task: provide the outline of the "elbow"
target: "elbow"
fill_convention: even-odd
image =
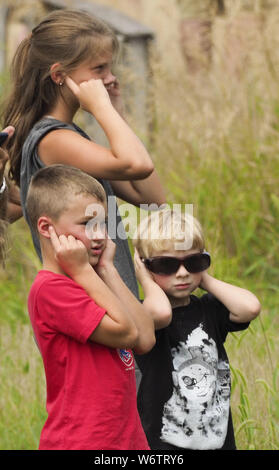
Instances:
[[[256,298],[247,303],[243,308],[243,312],[238,314],[234,314],[235,320],[235,321],[243,323],[253,321],[260,313],[261,309],[261,305],[257,298]],[[234,321],[233,317],[232,320]]]
[[[159,311],[157,315],[156,314],[154,311],[153,316],[155,327],[156,330],[162,329],[168,327],[172,320],[172,310],[173,309],[169,308],[164,311],[163,309]]]
[[[153,333],[150,334],[140,341],[139,341],[134,345],[133,349],[136,354],[141,355],[148,353],[155,345],[156,341],[155,334]]]
[[[154,170],[154,166],[151,160],[149,161],[151,162],[141,163],[132,163],[129,168],[130,177],[135,180],[140,179],[138,180],[144,179],[150,176]]]
[[[139,338],[139,334],[137,328],[134,326],[130,326],[127,330],[123,331],[123,339],[119,341],[121,343],[119,347],[124,348],[134,348],[135,344],[137,344]]]
[[[260,314],[261,310],[261,305],[257,298],[251,304],[249,307],[250,319],[253,320]]]
[[[171,323],[172,319],[172,310],[168,311],[161,313],[160,317],[156,323],[156,329],[160,329],[165,328]]]

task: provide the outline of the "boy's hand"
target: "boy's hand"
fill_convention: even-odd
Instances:
[[[111,239],[108,235],[106,241],[106,246],[104,250],[101,255],[97,264],[94,268],[96,272],[100,275],[102,269],[106,268],[110,266],[113,266],[113,262],[116,250],[116,245]]]
[[[50,238],[55,254],[55,258],[64,272],[73,278],[81,273],[84,268],[90,266],[89,261],[87,250],[84,244],[79,240],[75,238],[71,235],[67,236],[63,235],[58,236],[55,231],[54,227],[50,226],[49,231]]]
[[[111,106],[111,103],[109,94],[101,79],[90,79],[89,81],[85,81],[78,84],[74,81],[68,76],[65,78],[65,82],[68,87],[76,97],[78,100],[82,109],[95,115],[100,110],[108,104]]]
[[[135,247],[134,256],[134,263],[136,276],[139,282],[142,284],[147,280],[151,280],[153,283],[154,281],[151,274],[150,273],[146,268],[144,264],[141,260],[137,250]]]
[[[209,275],[207,271],[203,271],[202,274],[201,281],[199,287],[204,290],[209,291],[209,284],[211,278],[212,280],[212,276]]]
[[[254,294],[247,290],[219,280],[210,275],[206,271],[202,273],[201,281],[199,287],[200,287],[210,293],[222,303],[223,303],[230,313],[228,318],[235,323],[244,323],[252,321],[260,312],[261,308],[260,302]]]
[[[155,329],[159,329],[164,328],[170,324],[172,317],[172,310],[170,302],[166,294],[163,290],[154,280],[150,272],[146,268],[144,264],[141,260],[138,252],[135,247],[134,258],[134,262],[136,274],[137,278],[141,285],[143,289],[144,293],[144,298],[143,305],[153,320]]]

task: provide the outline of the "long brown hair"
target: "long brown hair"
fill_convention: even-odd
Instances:
[[[30,131],[36,122],[42,118],[55,103],[60,93],[59,87],[52,81],[50,69],[54,63],[61,63],[61,71],[68,74],[86,60],[100,58],[108,49],[114,53],[118,50],[118,42],[114,33],[105,23],[85,12],[70,10],[57,10],[51,13],[37,26],[32,30],[32,34],[21,42],[15,54],[11,67],[11,77],[12,85],[11,92],[3,111],[3,126],[10,125],[14,126],[16,130],[14,136],[8,142],[8,148],[10,159],[10,177],[20,186],[20,172],[22,147]]]

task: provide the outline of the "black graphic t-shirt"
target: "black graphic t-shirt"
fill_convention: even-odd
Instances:
[[[223,344],[229,331],[245,330],[250,323],[235,323],[229,320],[229,310],[211,294],[205,294],[201,298],[191,295],[189,306],[174,308],[172,321],[169,326],[156,332],[156,345],[147,355],[135,356],[142,373],[142,378],[138,395],[138,406],[143,426],[149,442],[151,449],[163,449],[167,450],[175,448],[204,450],[217,449],[235,449],[235,443],[230,408],[230,374],[228,358]]]

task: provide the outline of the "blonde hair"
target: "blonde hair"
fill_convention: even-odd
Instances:
[[[74,167],[60,164],[56,164],[45,167],[36,172],[32,178],[28,190],[26,202],[26,208],[28,220],[33,230],[37,232],[37,223],[39,218],[43,215],[48,216],[57,221],[62,213],[69,209],[71,203],[74,197],[80,195],[91,195],[104,206],[106,207],[106,194],[104,189],[100,183],[93,177]]]
[[[43,115],[47,114],[56,101],[61,92],[60,87],[55,84],[51,78],[51,66],[56,63],[60,63],[62,68],[58,71],[68,74],[74,70],[81,64],[91,59],[97,60],[109,51],[114,55],[118,49],[118,40],[113,31],[102,21],[85,12],[68,9],[53,11],[38,25],[34,28],[31,35],[23,40],[16,51],[12,64],[11,73],[12,89],[3,113],[4,127],[11,124],[17,129],[14,135],[7,143],[11,164],[10,177],[20,186],[20,171],[22,147],[27,136],[35,123],[41,119]]]
[[[141,221],[133,238],[133,245],[138,251],[140,256],[144,258],[148,258],[155,255],[159,252],[164,251],[196,249],[203,253],[205,245],[202,228],[198,220],[189,214],[184,214],[179,211],[171,209],[165,209],[161,211],[151,213]]]

